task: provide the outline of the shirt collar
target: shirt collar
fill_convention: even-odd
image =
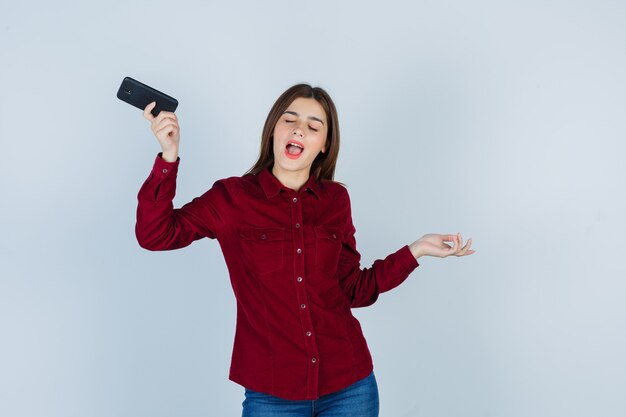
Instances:
[[[281,184],[279,180],[271,173],[270,168],[265,168],[258,175],[260,185],[268,199],[277,195],[278,195],[281,189],[292,191]],[[319,199],[320,195],[320,183],[316,180],[314,175],[311,175],[308,180],[300,190],[308,190]]]

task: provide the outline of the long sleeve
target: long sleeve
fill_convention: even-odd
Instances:
[[[220,192],[218,183],[209,191],[178,209],[173,209],[173,201],[176,189],[176,179],[180,159],[173,163],[165,162],[159,154],[156,158],[151,172],[138,193],[137,221],[135,228],[136,237],[141,247],[151,250],[168,250],[182,248],[203,237],[215,238],[219,228],[220,216],[214,201]]]
[[[178,162],[170,164],[158,158],[138,195],[137,238],[142,246],[154,250],[171,249],[184,246],[203,236],[216,237],[224,256],[237,306],[237,318],[229,376],[231,380],[247,388],[290,400],[314,400],[324,395],[339,391],[371,374],[373,367],[372,359],[359,322],[353,315],[350,307],[366,306],[374,302],[379,294],[400,284],[417,264],[407,247],[368,268],[360,270],[360,256],[357,252],[347,192],[341,185],[330,181],[318,182],[313,175],[298,191],[286,187],[266,168],[259,173],[220,179],[204,194],[179,209],[173,209]]]
[[[377,259],[370,268],[360,268],[361,254],[356,250],[355,229],[352,221],[350,200],[346,190],[342,205],[347,211],[345,225],[343,232],[343,241],[338,268],[339,285],[350,301],[351,307],[364,307],[373,304],[377,299],[379,294],[390,290],[400,285],[419,264],[406,245],[388,256],[383,260]]]

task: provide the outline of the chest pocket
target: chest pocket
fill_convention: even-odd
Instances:
[[[260,275],[264,275],[281,269],[284,264],[286,228],[246,228],[239,231],[243,252],[243,256],[249,267],[256,273]]]
[[[342,238],[339,229],[325,226],[317,226],[314,228],[316,249],[316,267],[331,278],[336,273],[342,245]]]

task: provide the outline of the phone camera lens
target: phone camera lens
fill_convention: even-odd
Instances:
[[[129,89],[125,89],[124,92],[129,95],[131,94],[131,91]]]

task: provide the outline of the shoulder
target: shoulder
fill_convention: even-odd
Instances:
[[[320,182],[320,188],[327,197],[336,200],[346,200],[349,204],[349,199],[350,201],[348,190],[346,185],[342,183],[335,181],[328,180],[324,180]]]
[[[229,194],[234,195],[244,194],[253,195],[262,191],[257,175],[247,174],[242,176],[233,176],[221,179],[215,182],[212,188],[216,188],[221,189]]]
[[[233,177],[223,178],[215,181],[213,185],[199,198],[204,199],[219,200],[231,198],[241,193],[244,187],[242,186],[243,178],[234,176]]]
[[[214,186],[221,186],[229,188],[242,186],[241,185],[241,183],[245,181],[244,177],[234,176],[230,176],[232,177],[223,178],[216,181],[215,180]]]

